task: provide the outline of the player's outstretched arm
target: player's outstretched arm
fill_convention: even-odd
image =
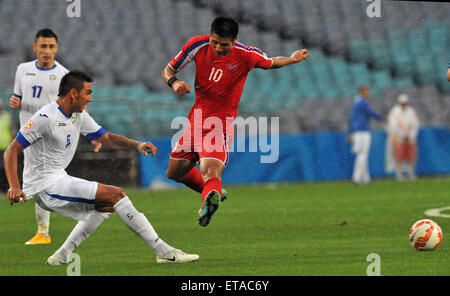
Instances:
[[[282,56],[278,57],[274,57],[272,58],[273,62],[271,69],[275,69],[283,67],[291,64],[298,63],[308,58],[309,54],[308,50],[306,49],[301,49],[292,53],[290,57],[284,57]]]
[[[450,66],[447,71],[447,79],[450,83]]]
[[[20,184],[17,171],[18,167],[17,163],[18,156],[24,149],[24,148],[15,138],[9,146],[4,153],[4,161],[5,171],[8,181],[10,187],[7,194],[9,200],[11,205],[20,201],[26,201],[26,195],[22,190]]]
[[[151,154],[153,157],[157,152],[158,148],[150,142],[142,142],[131,139],[117,134],[113,134],[109,132],[95,140],[107,146],[111,147],[115,149],[124,150],[128,150],[137,149],[141,153],[147,156],[147,155]]]
[[[168,65],[169,66],[166,66],[162,73],[162,77],[163,81],[171,87],[174,92],[181,96],[186,95],[184,94],[190,93],[190,86],[187,82],[179,80],[175,76],[177,72],[174,70]]]

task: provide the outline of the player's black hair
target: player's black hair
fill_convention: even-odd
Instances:
[[[58,97],[63,97],[67,95],[70,91],[70,90],[74,88],[79,92],[83,89],[84,85],[84,82],[93,82],[93,79],[87,74],[81,71],[77,70],[73,70],[68,73],[62,78],[60,83]]]
[[[236,39],[238,35],[239,27],[238,23],[233,19],[229,17],[220,16],[216,18],[215,18],[211,25],[211,34],[215,33],[221,37]]]
[[[57,43],[58,41],[58,39],[56,34],[55,33],[55,32],[48,28],[45,28],[38,31],[35,37],[35,43],[39,37],[50,38],[54,37]]]

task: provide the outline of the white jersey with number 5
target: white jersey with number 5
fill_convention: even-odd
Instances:
[[[14,91],[14,96],[21,98],[20,121],[20,125],[22,126],[26,124],[33,114],[46,105],[56,100],[58,93],[60,81],[65,74],[69,72],[64,66],[55,61],[55,65],[51,68],[39,68],[37,60],[29,62],[20,64],[17,69],[15,78]]]
[[[28,122],[21,128],[16,138],[28,152],[29,157],[25,160],[23,176],[23,190],[26,195],[31,196],[36,193],[42,191],[46,186],[57,178],[68,175],[65,170],[71,161],[76,151],[80,133],[92,141],[104,135],[107,131],[96,123],[92,117],[85,111],[67,116],[56,102],[52,102],[44,107],[34,114]]]

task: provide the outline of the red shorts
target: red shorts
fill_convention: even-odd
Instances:
[[[393,143],[395,159],[397,161],[414,161],[416,156],[416,147],[415,143],[413,143],[409,142],[405,143],[399,140],[394,139]]]
[[[194,163],[198,162],[202,159],[215,159],[220,161],[226,166],[229,159],[229,153],[232,145],[233,135],[226,134],[222,131],[212,130],[204,130],[200,131],[194,136],[192,131],[188,127],[183,134],[178,140],[171,152],[170,158],[175,159],[187,159]]]

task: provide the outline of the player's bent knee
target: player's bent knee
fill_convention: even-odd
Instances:
[[[116,203],[126,196],[126,195],[123,189],[119,187],[110,186],[109,190],[108,191],[108,199],[110,203],[114,204]]]
[[[95,204],[96,210],[103,212],[113,212],[112,207],[123,198],[126,197],[126,194],[122,188],[108,185],[99,184]]]
[[[114,199],[114,204],[121,200],[123,198],[127,196],[123,189],[119,187],[116,187],[116,188],[113,199]]]
[[[178,182],[182,181],[184,177],[183,175],[183,177],[178,174],[178,173],[168,169],[166,172],[166,177],[171,180]]]

